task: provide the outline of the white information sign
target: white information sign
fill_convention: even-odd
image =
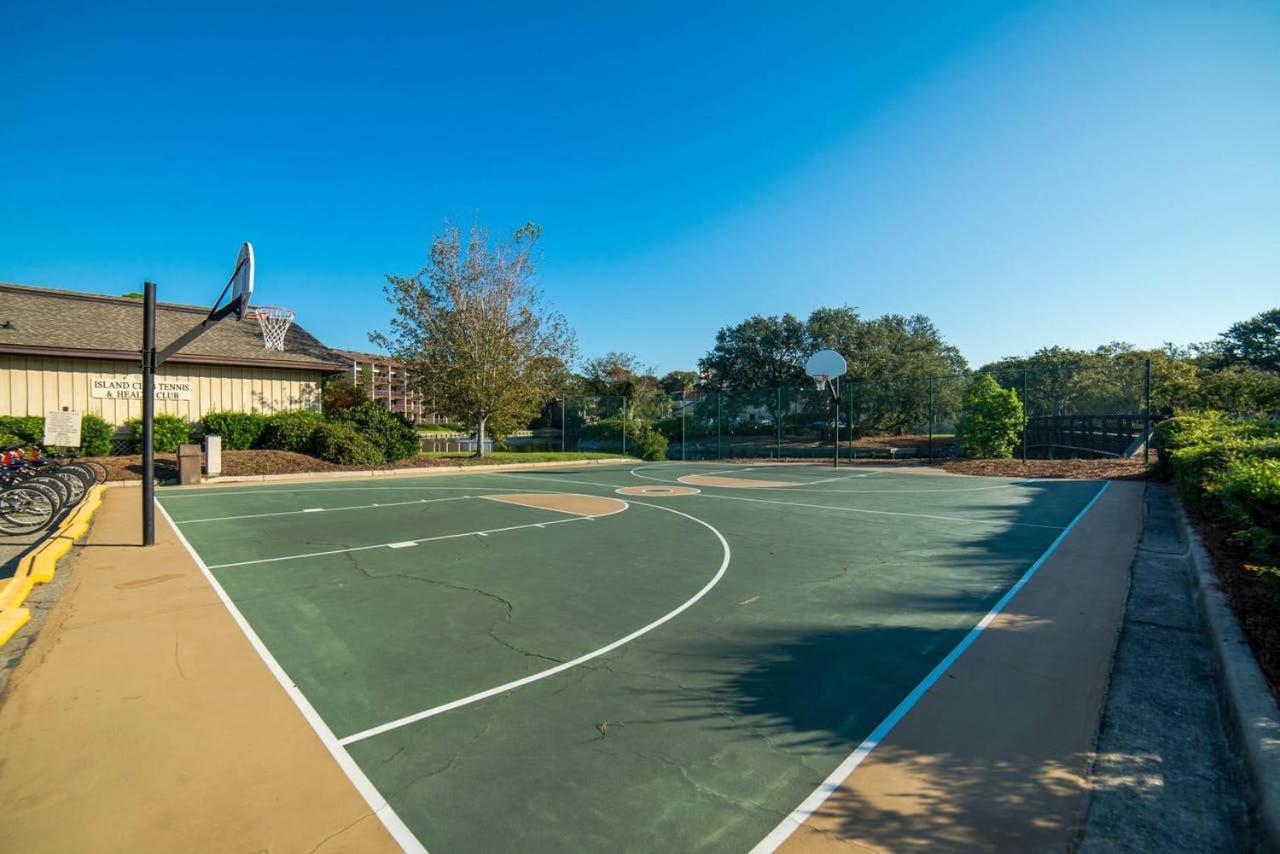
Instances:
[[[90,379],[90,396],[95,399],[130,400],[142,400],[142,378],[140,374],[123,377],[103,377]],[[157,377],[155,381],[155,400],[160,401],[190,401],[192,397],[192,381],[167,380]]]
[[[80,412],[72,411],[48,411],[45,416],[44,423],[43,445],[51,446],[79,447],[81,443],[81,425],[82,417]]]

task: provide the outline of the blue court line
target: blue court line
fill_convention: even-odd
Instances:
[[[1076,526],[1104,495],[1112,483],[1108,480],[1097,493],[1054,540],[1040,557],[939,664],[917,685],[835,770],[824,782],[752,849],[753,854],[773,851],[818,810],[828,797],[835,792],[866,757],[881,743],[922,697],[945,673],[949,668],[973,643],[1036,573]]]

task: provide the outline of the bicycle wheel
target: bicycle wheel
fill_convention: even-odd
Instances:
[[[49,491],[29,485],[19,485],[0,490],[0,534],[9,535],[19,535],[33,532],[49,525],[57,513],[57,507]]]
[[[56,493],[58,497],[59,511],[68,505],[70,501],[69,489],[64,481],[51,475],[45,474],[37,474],[30,477],[20,485],[35,483],[43,485]]]
[[[75,461],[77,465],[87,467],[93,475],[96,483],[104,483],[107,479],[109,474],[105,465],[93,460],[82,459]]]
[[[73,463],[60,466],[55,472],[61,475],[73,477],[78,480],[80,495],[76,497],[77,502],[96,482],[96,476],[91,470]]]
[[[84,496],[88,488],[86,484],[88,477],[83,472],[61,466],[52,470],[50,474],[65,484],[68,492],[69,501],[73,504],[77,504]]]

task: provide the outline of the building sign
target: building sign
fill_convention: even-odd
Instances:
[[[103,377],[90,380],[90,396],[95,399],[128,400],[142,400],[142,375],[131,375],[126,377]],[[155,401],[190,401],[192,397],[192,383],[188,381],[178,381],[155,378]]]
[[[81,413],[73,411],[47,411],[45,417],[44,422],[43,445],[48,446],[80,447],[81,442]]]

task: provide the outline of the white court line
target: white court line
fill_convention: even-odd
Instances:
[[[548,481],[564,483],[569,483],[593,486],[601,488],[611,489],[622,488],[622,485],[615,485],[584,481],[559,478],[552,478],[533,475],[523,475],[514,473],[496,472],[491,476],[506,477],[513,477],[545,482]],[[552,493],[555,494],[564,494],[562,493]]]
[[[917,494],[928,495],[983,491],[1012,488],[1035,482],[1036,481],[1016,481],[980,487],[966,487],[955,489],[915,489],[839,490],[827,489],[823,490],[809,489],[805,486],[787,487],[709,487],[739,490],[751,490],[766,489],[788,493],[799,492],[807,492],[823,494],[852,495]],[[640,478],[666,484],[683,485],[681,481],[664,479],[642,475],[634,468],[629,474]]]
[[[874,749],[881,743],[922,697],[1004,609],[1036,573],[1078,523],[1095,505],[1110,486],[1109,480],[1062,531],[1046,550],[1021,577],[935,668],[918,683],[915,687],[834,771],[826,778],[824,782],[752,849],[752,854],[766,854],[775,850],[803,825],[842,784]]]
[[[219,490],[208,490],[204,492],[172,493],[161,492],[158,497],[164,499],[217,497],[235,495],[273,495],[354,491],[411,491],[430,490],[463,491],[474,489],[490,490],[501,489],[496,487],[468,486],[438,486],[425,484],[409,486],[384,486],[370,487],[349,486],[317,488],[289,489],[277,489],[261,488],[235,491]],[[479,477],[485,476],[486,472],[477,472],[472,476]]]
[[[264,644],[160,503],[156,502],[157,507],[205,578],[270,672],[293,702],[357,791],[403,851],[413,854],[426,854],[426,849],[408,828],[389,803],[380,794],[365,774]]]
[[[699,524],[711,531],[720,542],[723,552],[723,559],[715,575],[696,593],[678,607],[652,622],[613,642],[569,661],[513,681],[352,734],[338,741],[344,746],[450,711],[466,706],[555,675],[610,652],[663,625],[694,605],[716,586],[727,571],[731,558],[731,550],[723,535],[714,527],[701,519],[668,507],[643,502],[632,503],[676,514]]]
[[[873,473],[863,473],[848,475],[837,476],[813,481],[808,481],[803,485],[810,486],[823,483],[855,479],[862,479],[870,476]]]
[[[212,565],[210,569],[234,567],[286,561],[392,547],[402,547],[405,542],[415,544],[461,538],[471,536],[487,536],[491,534],[579,521],[590,520],[595,517],[577,516],[576,517],[545,522],[450,534],[393,543],[387,543],[260,559]]]
[[[966,524],[1016,526],[1061,530],[1062,526],[1035,523],[1015,522],[985,519],[943,516],[939,515],[842,507],[827,505],[818,505],[796,502],[776,501],[738,496],[730,496],[703,492],[703,496],[714,498],[773,504],[790,507],[803,507],[834,511],[889,516],[918,518],[965,523]]]
[[[175,523],[181,525],[210,522],[293,515],[308,513],[331,512],[391,507],[464,500],[474,496],[459,496],[450,498],[430,499],[417,499],[409,501],[327,508],[310,508],[302,510],[205,518],[186,520]]]

